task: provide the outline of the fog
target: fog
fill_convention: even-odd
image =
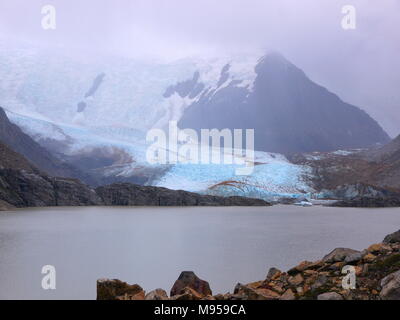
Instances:
[[[0,0],[0,37],[6,37],[83,53],[91,51],[116,54],[134,58],[154,56],[165,59],[176,59],[192,55],[214,55],[272,49],[280,51],[291,61],[306,72],[310,78],[337,94],[345,101],[360,106],[379,122],[392,137],[400,134],[400,61],[398,57],[400,50],[400,0],[369,1],[365,0],[331,0],[327,1],[313,0],[205,0],[201,1],[187,0],[87,0],[83,1],[71,0]],[[41,7],[48,4],[56,6],[57,26],[55,30],[44,30],[41,26]],[[343,17],[342,9],[343,5],[352,5],[356,8],[357,20],[356,30],[344,30],[340,24]]]

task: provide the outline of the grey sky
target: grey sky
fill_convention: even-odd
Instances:
[[[135,57],[154,55],[172,59],[194,54],[213,54],[249,51],[261,48],[275,49],[282,52],[290,60],[302,69],[315,81],[338,94],[346,101],[361,106],[383,125],[392,137],[400,133],[400,23],[400,0],[366,0],[212,0],[84,0],[0,0],[0,35],[13,37],[55,46],[73,47],[81,52],[92,50]],[[45,32],[41,27],[41,7],[47,4],[53,4],[57,10],[57,30]],[[342,10],[343,5],[354,5],[357,10],[357,29],[345,31],[341,28]]]

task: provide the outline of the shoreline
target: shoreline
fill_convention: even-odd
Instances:
[[[216,300],[220,301],[237,300],[400,300],[400,230],[386,236],[381,243],[371,244],[367,249],[360,251],[347,248],[337,248],[326,255],[320,260],[312,262],[304,261],[284,272],[276,268],[270,268],[265,279],[247,284],[238,283],[235,287],[233,293],[221,293],[213,295],[208,282],[197,277],[193,271],[183,271],[175,282],[168,295],[166,291],[160,288],[146,293],[139,284],[131,285],[117,279],[99,279],[96,284],[97,300]]]

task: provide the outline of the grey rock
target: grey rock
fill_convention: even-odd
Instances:
[[[384,300],[400,300],[400,270],[398,271],[393,273],[388,275],[388,276],[381,280],[381,285],[382,289],[380,293],[380,297]]]
[[[317,300],[343,300],[343,297],[339,294],[335,292],[327,292],[329,293],[324,293],[317,296]]]
[[[311,289],[314,290],[318,289],[324,286],[328,283],[329,280],[327,276],[323,275],[319,275],[318,277],[313,284],[312,283]]]
[[[387,244],[394,243],[400,243],[400,230],[398,231],[388,235],[384,238],[383,243]]]
[[[332,252],[325,256],[322,260],[325,262],[331,263],[332,262],[341,262],[345,260],[348,256],[358,253],[360,253],[359,251],[347,248],[337,248],[332,251]]]
[[[361,252],[358,252],[351,254],[346,257],[344,261],[346,262],[344,263],[350,264],[355,263],[359,261],[363,258],[364,254]]]
[[[154,290],[150,292],[145,296],[145,300],[168,300],[168,296],[165,290],[159,288],[159,289]]]

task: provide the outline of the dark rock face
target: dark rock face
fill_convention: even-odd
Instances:
[[[0,107],[0,141],[16,152],[24,156],[32,164],[36,167],[49,175],[65,177],[78,178],[86,177],[87,176],[77,169],[61,161],[27,135],[17,126],[10,122],[4,110]]]
[[[391,140],[375,120],[362,110],[352,105],[343,102],[339,97],[311,81],[302,71],[278,54],[271,54],[264,57],[256,67],[257,77],[254,84],[254,92],[249,92],[247,88],[239,87],[234,82],[216,92],[212,91],[203,95],[198,101],[187,108],[179,123],[179,128],[191,128],[196,130],[216,128],[220,130],[226,128],[235,129],[255,129],[255,149],[265,151],[291,154],[296,152],[329,151],[341,149],[366,147],[379,143],[385,143]],[[228,68],[224,68],[221,78],[228,72]]]
[[[205,196],[188,192],[171,190],[164,188],[141,186],[127,183],[123,184],[116,184],[100,187],[95,190],[75,179],[51,177],[43,173],[29,163],[26,158],[0,143],[0,199],[3,209],[9,208],[6,204],[17,207],[69,206],[112,205],[139,206],[266,206],[271,205],[263,200],[239,197],[227,197]]]
[[[105,205],[122,206],[269,206],[270,204],[262,200],[242,197],[222,197],[202,195],[180,190],[177,191],[164,188],[147,186],[142,186],[125,183],[123,184],[114,184],[107,186],[97,187],[96,192],[100,197]]]
[[[0,169],[0,200],[3,200],[16,207],[32,207],[55,206],[83,206],[98,205],[102,204],[101,200],[97,195],[94,190],[83,184],[79,180],[49,177],[37,172],[27,172],[23,170],[4,169]]]
[[[198,81],[200,76],[199,72],[195,72],[192,79],[177,83],[176,85],[171,86],[166,89],[166,91],[163,96],[167,98],[171,96],[176,93],[180,96],[183,97],[195,98],[204,88],[204,84]]]
[[[87,98],[94,95],[96,93],[103,81],[105,76],[105,73],[101,73],[94,79],[92,85],[89,90],[85,93],[85,98]]]
[[[352,184],[342,185],[327,193],[331,197],[335,199],[340,199],[349,200],[357,198],[395,198],[400,197],[400,193],[380,187],[371,185],[364,183],[358,183]]]
[[[190,288],[204,297],[213,294],[207,281],[202,280],[196,276],[194,272],[190,271],[183,271],[172,287],[170,295],[171,297],[179,295],[184,294],[185,288]]]

